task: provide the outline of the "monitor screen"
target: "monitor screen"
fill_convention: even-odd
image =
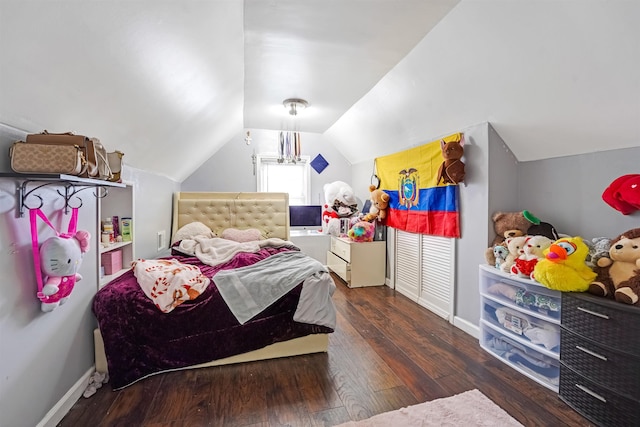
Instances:
[[[294,229],[317,229],[322,227],[322,205],[289,205],[290,221],[290,227]]]

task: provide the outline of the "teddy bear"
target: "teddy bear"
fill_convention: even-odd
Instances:
[[[609,257],[603,257],[598,260],[594,270],[597,274],[595,280],[589,285],[588,292],[597,295],[612,298],[619,302],[632,305],[640,305],[640,227],[626,231],[611,241],[609,252]]]
[[[545,236],[537,235],[526,237],[524,246],[511,268],[510,273],[519,277],[532,278],[532,274],[535,266],[539,260],[544,258],[544,252],[554,241]]]
[[[464,140],[462,137],[460,141],[454,141],[446,142],[441,139],[441,147],[442,155],[444,159],[443,163],[439,167],[437,184],[446,183],[457,184],[464,181],[465,177],[465,164],[460,160],[464,154]]]
[[[41,302],[41,311],[50,312],[67,301],[73,289],[76,282],[82,280],[82,276],[78,272],[83,256],[89,249],[90,233],[80,229],[74,236],[67,238],[56,236],[50,237],[42,243],[39,250],[41,269],[44,276],[43,287],[38,296]]]
[[[341,181],[336,181],[325,184],[323,188],[324,192],[325,200],[322,213],[322,233],[337,236],[340,234],[340,220],[343,218],[350,218],[356,215],[358,210],[357,205],[357,200],[351,186]]]
[[[492,216],[492,220],[494,224],[494,229],[496,234],[490,246],[485,253],[485,258],[488,265],[495,265],[495,256],[492,249],[497,245],[506,246],[505,242],[505,238],[522,236],[526,235],[528,229],[532,224],[524,215],[522,211],[518,212],[507,212],[497,211]]]
[[[372,222],[377,219],[381,221],[384,221],[386,217],[386,212],[390,198],[388,194],[382,190],[378,189],[373,185],[369,186],[371,205],[369,212],[361,219],[364,221]]]
[[[502,272],[508,273],[511,271],[511,267],[515,264],[516,259],[524,252],[524,248],[527,236],[508,237],[505,242],[509,252],[504,263],[502,263],[501,268]]]

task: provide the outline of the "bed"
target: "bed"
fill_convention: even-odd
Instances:
[[[328,350],[328,335],[335,329],[335,310],[331,297],[335,286],[326,268],[316,261],[300,252],[289,240],[288,194],[284,193],[205,193],[183,192],[174,194],[172,237],[172,256],[154,260],[137,260],[134,268],[97,291],[92,308],[98,322],[96,337],[96,371],[108,370],[111,384],[116,391],[151,375],[169,371],[323,352]],[[158,299],[167,296],[150,293],[142,268],[156,275],[156,265],[170,264],[192,272],[196,269],[200,281],[207,280],[209,285],[195,293],[194,298],[185,297],[164,311]],[[196,226],[210,229],[211,235],[184,233]],[[259,230],[260,239],[246,237]]]

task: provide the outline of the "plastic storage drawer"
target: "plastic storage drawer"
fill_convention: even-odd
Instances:
[[[481,339],[480,343],[481,347],[500,360],[511,367],[542,385],[556,392],[558,391],[558,385],[560,372],[559,365],[559,361],[554,358],[544,354],[514,339],[508,335],[485,325],[481,332]]]
[[[480,291],[483,296],[493,299],[507,305],[519,307],[533,313],[537,313],[550,318],[559,320],[561,316],[561,295],[559,292],[549,289],[538,283],[529,279],[521,279],[487,266],[482,266],[484,271],[480,278]]]

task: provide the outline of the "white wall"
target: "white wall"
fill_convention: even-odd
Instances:
[[[182,183],[181,191],[256,191],[256,181],[251,157],[253,153],[260,154],[277,154],[278,131],[266,130],[251,130],[251,144],[247,145],[244,140],[246,134],[239,134],[229,142]],[[301,133],[301,154],[309,156],[312,161],[318,154],[322,155],[330,165],[319,174],[311,168],[311,189],[312,203],[324,204],[323,184],[339,180],[350,183],[351,175],[351,166],[335,147],[327,142],[323,135],[311,133]]]
[[[28,214],[21,218],[16,217],[16,185],[22,181],[11,178],[0,178],[0,273],[3,278],[0,285],[0,426],[35,426],[94,365],[93,333],[96,323],[90,307],[97,288],[97,201],[91,188],[77,193],[83,202],[79,215],[78,228],[92,232],[92,247],[83,259],[80,271],[83,279],[77,283],[68,302],[50,313],[43,313],[36,295],[37,285],[33,262]],[[135,216],[135,244],[137,257],[157,257],[156,230],[170,230],[172,194],[179,189],[179,184],[169,179],[124,166],[123,178],[134,183],[136,197]],[[34,193],[43,197],[43,210],[59,229],[68,227],[69,215],[62,215],[63,200],[55,190],[64,191],[60,184],[39,189]],[[0,151],[6,153],[13,140],[23,137],[25,132],[0,124]],[[49,229],[40,222],[41,241],[49,235]],[[11,172],[3,155],[0,172]],[[32,196],[26,201],[30,205],[38,202]]]

